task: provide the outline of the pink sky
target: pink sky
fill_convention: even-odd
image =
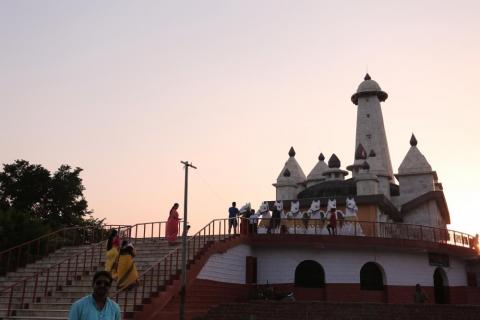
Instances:
[[[420,151],[424,154],[443,184],[452,220],[450,228],[474,234],[480,231],[480,213],[476,199],[480,199],[478,100],[480,67],[480,3],[476,1],[445,2],[431,1],[405,1],[392,4],[382,1],[134,1],[0,1],[0,100],[2,131],[0,138],[0,163],[22,159],[41,164],[53,171],[64,163],[81,167],[87,198],[96,218],[105,217],[109,223],[132,223],[165,220],[173,201],[183,203],[183,173],[180,160],[192,161],[199,169],[191,172],[189,214],[195,231],[214,218],[224,218],[231,200],[241,204],[250,201],[256,209],[262,200],[273,200],[275,196],[274,182],[287,159],[290,146],[294,146],[298,161],[306,174],[313,168],[321,151],[327,157],[336,152],[344,168],[354,161],[356,106],[349,101],[367,70],[389,96],[382,108],[395,173],[409,147],[410,134],[415,133]]]

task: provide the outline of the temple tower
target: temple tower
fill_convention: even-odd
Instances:
[[[276,181],[273,185],[276,189],[276,200],[293,200],[297,199],[297,194],[305,189],[305,184],[307,179],[302,169],[298,163],[295,158],[296,152],[292,146],[289,151],[289,158],[286,162]]]
[[[352,95],[351,100],[355,105],[358,105],[357,113],[356,136],[355,147],[362,145],[366,152],[369,166],[370,166],[369,173],[377,176],[379,180],[379,193],[385,194],[385,196],[390,197],[390,183],[393,183],[393,172],[386,135],[380,102],[384,101],[388,98],[388,94],[382,90],[376,81],[372,80],[367,72],[363,82],[359,86],[356,93]],[[357,174],[353,172],[354,179]]]

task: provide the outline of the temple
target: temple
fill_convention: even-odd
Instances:
[[[274,199],[265,199],[255,211],[249,203],[239,209],[242,216],[213,220],[196,232],[189,232],[184,251],[179,242],[167,242],[165,222],[138,223],[133,225],[106,225],[96,231],[86,227],[66,228],[4,251],[0,255],[0,319],[67,319],[68,308],[72,302],[91,290],[93,272],[104,266],[105,237],[110,229],[116,229],[123,239],[134,243],[137,253],[135,260],[140,274],[136,288],[118,290],[111,295],[120,304],[124,319],[179,319],[188,319],[231,320],[252,319],[274,320],[307,319],[464,319],[477,319],[480,311],[480,262],[478,237],[448,229],[450,215],[442,186],[435,171],[420,150],[417,138],[412,134],[409,142],[410,148],[394,174],[383,119],[381,104],[389,95],[367,74],[351,98],[357,112],[356,137],[352,152],[353,158],[343,170],[339,156],[332,154],[327,160],[322,153],[307,176],[297,161],[294,147],[289,148],[288,157],[274,184],[276,195]],[[186,273],[182,273],[183,256],[185,260]],[[189,231],[180,227],[180,235]]]

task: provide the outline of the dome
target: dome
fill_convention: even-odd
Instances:
[[[376,81],[372,80],[368,73],[365,75],[364,80],[359,86],[355,94],[351,97],[352,102],[357,105],[358,103],[358,99],[360,96],[369,95],[376,95],[380,101],[384,101],[388,98],[388,94],[382,90],[378,83]]]

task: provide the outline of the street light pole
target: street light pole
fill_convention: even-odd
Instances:
[[[188,163],[188,161],[180,161],[184,165],[185,173],[185,178],[184,201],[184,213],[183,224],[182,247],[182,266],[181,279],[180,302],[180,315],[179,320],[185,320],[185,306],[186,290],[187,274],[186,276],[187,268],[187,235],[188,227],[187,218],[188,186],[188,171],[189,167],[197,169],[192,163]]]

